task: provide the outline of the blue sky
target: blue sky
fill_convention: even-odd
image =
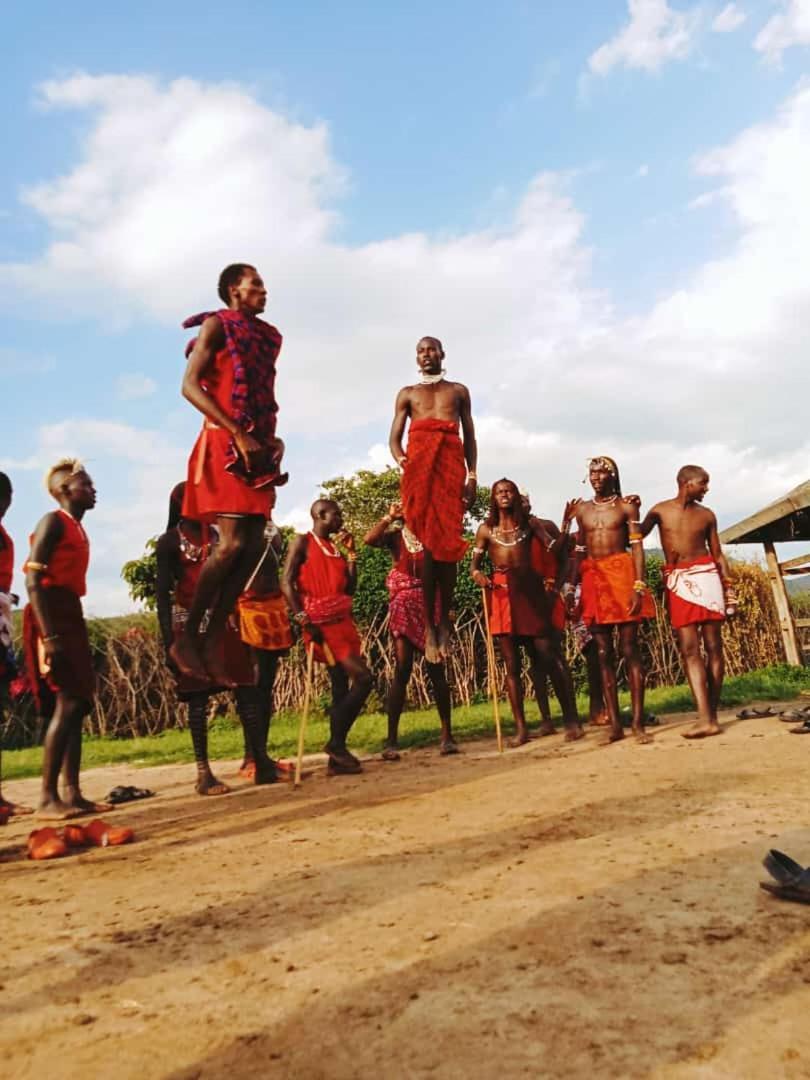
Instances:
[[[6,522],[20,545],[48,503],[40,481],[49,458],[68,451],[84,454],[100,485],[100,505],[88,522],[95,553],[88,607],[106,613],[127,606],[117,569],[162,527],[165,498],[193,441],[199,420],[179,395],[185,315],[216,304],[214,284],[222,263],[254,258],[271,284],[269,316],[285,333],[279,388],[292,483],[279,498],[279,519],[298,522],[320,479],[364,464],[382,465],[393,394],[411,375],[414,342],[425,331],[444,337],[451,374],[470,384],[482,433],[482,479],[512,471],[555,518],[564,497],[579,488],[583,458],[593,449],[630,459],[622,472],[648,503],[667,494],[683,455],[699,455],[715,473],[712,497],[726,522],[806,478],[805,429],[755,393],[764,368],[779,363],[787,396],[805,391],[803,343],[807,338],[808,153],[810,1],[668,4],[663,0],[585,0],[577,5],[455,3],[303,5],[148,3],[123,11],[108,4],[43,5],[6,14],[6,33],[15,46],[4,65],[6,167],[0,180],[0,252],[5,334],[0,350],[6,417],[2,464],[15,483],[16,502]]]

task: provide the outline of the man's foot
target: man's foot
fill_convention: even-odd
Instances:
[[[537,737],[547,737],[556,734],[556,728],[554,722],[550,719],[543,721],[535,733]]]
[[[384,745],[381,755],[382,760],[391,762],[400,760],[400,756],[397,744],[393,742],[387,741]]]
[[[115,809],[114,804],[103,802],[94,802],[83,797],[80,791],[72,792],[66,791],[64,801],[67,806],[75,810],[80,814],[96,814],[107,813]]]
[[[525,724],[518,727],[514,736],[507,741],[507,746],[511,748],[518,748],[527,744],[530,740],[530,736]]]
[[[682,737],[689,739],[701,739],[714,736],[721,734],[722,730],[718,723],[716,721],[699,724],[685,732],[682,733]]]
[[[585,732],[581,724],[578,722],[566,724],[566,728],[565,741],[577,741],[585,737]]]
[[[7,817],[28,815],[34,813],[34,809],[24,805],[11,803],[7,800],[0,797],[0,813]]]
[[[362,772],[362,766],[359,760],[348,751],[346,747],[333,747],[329,743],[323,748],[329,757],[328,766],[329,771],[333,773],[346,774],[352,774]]]
[[[247,779],[253,780],[256,774],[256,763],[252,760],[244,760],[238,771],[238,775]]]
[[[652,735],[646,732],[643,726],[637,727],[633,724],[632,731],[636,742],[642,744],[649,744],[653,742],[653,739]]]
[[[445,756],[458,755],[460,751],[456,743],[452,737],[442,740],[440,747],[440,755]]]
[[[436,629],[433,625],[426,627],[425,642],[425,658],[428,663],[436,664],[441,662],[442,658],[439,648],[438,638]]]
[[[200,654],[188,635],[183,634],[169,647],[169,655],[181,673],[202,682],[208,682],[208,676]]]
[[[590,717],[590,723],[596,726],[610,726],[610,721],[607,712],[603,710]]]
[[[39,805],[36,811],[37,818],[41,820],[65,820],[77,817],[81,815],[82,811],[72,806],[70,806],[58,798],[43,800]]]
[[[202,796],[216,796],[228,794],[232,791],[227,785],[221,782],[209,771],[207,774],[199,775],[195,787],[197,793]]]
[[[599,745],[608,746],[624,739],[624,733],[621,727],[616,728],[612,728],[606,739]]]

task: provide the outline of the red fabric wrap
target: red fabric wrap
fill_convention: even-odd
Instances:
[[[542,580],[532,567],[511,567],[507,569],[494,569],[491,576],[493,588],[486,591],[491,635],[509,635],[517,637],[543,637],[548,635],[551,626]]]
[[[0,592],[10,593],[14,567],[14,547],[13,540],[3,526],[0,523]]]
[[[298,572],[297,587],[304,609],[312,620],[322,631],[326,643],[338,662],[361,654],[362,647],[360,638],[351,616],[352,600],[346,591],[348,583],[348,569],[342,555],[327,555],[311,533],[307,538],[306,556]],[[327,659],[319,644],[315,643],[314,656],[320,663],[326,663]],[[307,649],[313,639],[304,626],[304,639]],[[329,541],[321,541],[327,548],[336,551]]]
[[[395,567],[389,573],[385,581],[389,592],[389,631],[393,638],[403,637],[410,641],[418,651],[424,652],[425,644],[425,616],[422,583],[421,579],[413,576]]]
[[[556,631],[561,632],[565,629],[566,621],[566,614],[565,605],[559,593],[554,593],[559,567],[559,562],[555,554],[547,549],[538,537],[533,534],[531,540],[531,563],[536,572],[543,578],[547,601],[553,596],[551,615],[552,626]]]
[[[462,442],[455,422],[435,419],[411,421],[406,452],[407,460],[401,479],[401,492],[406,525],[437,561],[458,562],[469,547],[462,537],[464,509],[463,501],[466,467]]]
[[[713,611],[697,603],[691,603],[676,595],[667,588],[665,593],[670,621],[673,628],[677,629],[690,625],[708,622],[724,622],[726,617],[724,613]],[[714,558],[708,553],[707,555],[678,563],[677,566],[668,564],[663,567],[664,581],[670,572],[676,569],[686,569],[692,566],[701,565],[716,565]]]
[[[634,595],[635,570],[632,555],[628,552],[620,552],[599,559],[587,558],[581,562],[581,618],[586,625],[608,625],[643,621],[655,617],[655,607],[648,589],[643,595],[640,613],[635,616],[628,615],[628,609]]]
[[[80,598],[73,590],[59,586],[47,587],[47,601],[52,633],[62,639],[63,652],[50,672],[42,672],[37,645],[42,635],[31,605],[26,605],[23,615],[23,643],[26,668],[39,715],[48,716],[53,712],[55,694],[61,692],[90,702],[95,694],[95,677],[89,640]]]
[[[58,587],[67,589],[80,597],[86,595],[86,574],[89,563],[89,542],[84,529],[69,513],[61,509],[58,512],[62,523],[62,534],[49,560],[46,571],[41,574],[40,581],[44,587]],[[27,572],[27,560],[23,567],[23,572]],[[29,539],[33,545],[34,533]]]

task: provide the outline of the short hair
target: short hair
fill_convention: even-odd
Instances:
[[[11,499],[12,493],[12,487],[10,479],[6,473],[0,471],[0,499],[7,500]]]
[[[83,463],[77,458],[71,458],[67,457],[61,459],[48,469],[45,476],[45,484],[46,488],[51,495],[55,496],[58,488],[63,481],[64,476],[73,476],[85,471]]]
[[[709,475],[703,467],[695,465],[685,465],[679,469],[676,479],[678,486],[682,486],[692,480],[696,480]]]
[[[230,288],[239,284],[247,271],[255,269],[254,264],[242,263],[235,263],[227,266],[220,274],[218,284],[218,294],[220,298],[226,305],[230,305]]]
[[[182,516],[182,510],[186,485],[185,480],[175,485],[170,495],[169,506],[169,512],[166,531],[170,531],[178,526]]]
[[[320,497],[313,502],[310,509],[310,513],[313,520],[319,515],[324,507],[329,506],[333,506],[338,509],[339,509],[337,502],[333,499],[324,497]]]
[[[423,341],[430,341],[436,344],[444,357],[444,352],[443,345],[440,339],[436,337],[429,335],[425,335],[421,337],[417,343],[417,347]]]

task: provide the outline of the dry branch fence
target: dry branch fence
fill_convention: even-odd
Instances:
[[[137,625],[121,630],[121,620],[112,620],[113,630],[102,619],[91,623],[98,673],[98,691],[93,712],[86,722],[86,730],[94,734],[121,737],[157,734],[166,729],[185,726],[185,708],[178,702],[155,627],[142,617]],[[724,635],[728,674],[733,675],[783,661],[778,621],[766,575],[760,567],[743,563],[735,565],[735,582],[740,601],[739,615],[727,625]],[[483,621],[480,611],[466,611],[458,618],[447,674],[455,703],[466,705],[482,700],[489,691]],[[650,686],[671,685],[683,679],[677,650],[659,598],[656,594],[657,618],[642,629],[642,647]],[[387,634],[387,611],[381,607],[364,630],[364,649],[375,676],[375,688],[368,709],[380,709],[392,672],[392,657]],[[41,724],[34,713],[29,694],[14,699],[4,711],[2,734],[6,747],[33,744],[41,736]],[[297,710],[303,698],[305,665],[303,650],[299,643],[279,666],[275,691],[276,711]],[[427,707],[431,700],[423,662],[417,661],[409,690],[412,707]],[[584,665],[568,635],[565,645],[578,687],[585,684]],[[323,668],[316,675],[315,699],[325,706],[330,688]],[[499,665],[497,690],[504,695],[504,671]]]

